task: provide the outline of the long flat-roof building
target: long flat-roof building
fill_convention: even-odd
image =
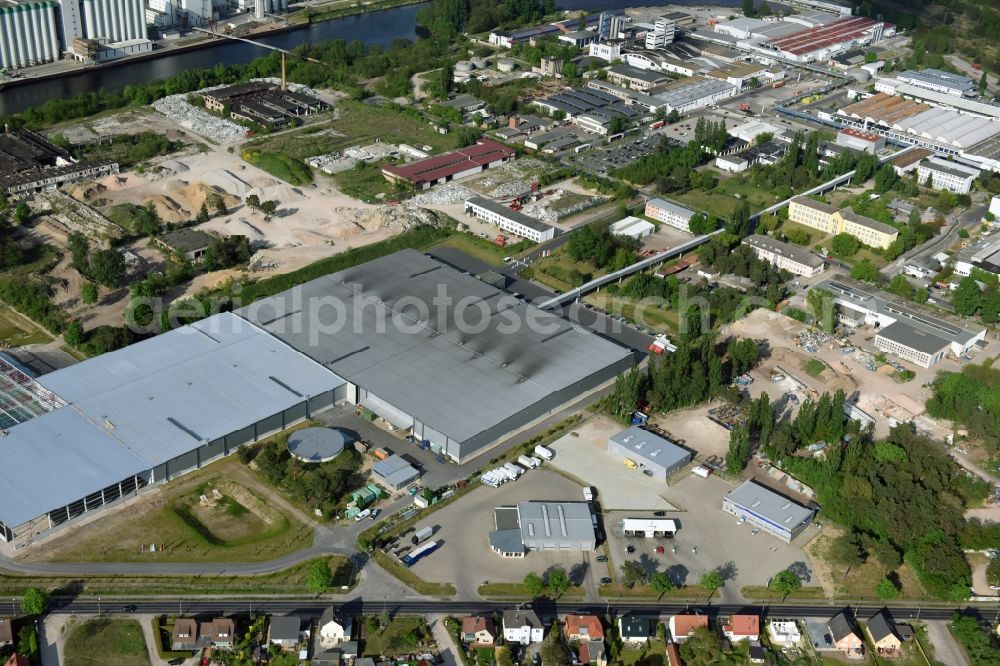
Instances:
[[[474,145],[447,153],[400,165],[387,164],[382,166],[382,173],[389,181],[402,181],[408,183],[416,190],[424,190],[439,184],[475,174],[513,160],[515,155],[513,150],[495,141],[483,138]]]
[[[695,212],[680,205],[657,198],[647,200],[645,207],[644,213],[647,217],[690,233],[689,223]]]
[[[986,331],[985,327],[968,323],[958,319],[931,314],[928,310],[888,293],[873,289],[846,277],[837,276],[826,279],[815,286],[832,294],[840,321],[850,326],[867,325],[878,328],[873,345],[878,350],[895,355],[922,367],[929,368],[949,354],[960,356],[980,342],[985,341]]]
[[[954,96],[974,96],[977,90],[977,82],[970,77],[932,68],[928,68],[920,71],[906,70],[895,75],[898,80],[906,82],[918,87],[948,94]]]
[[[788,208],[788,219],[796,223],[816,229],[826,234],[834,235],[845,233],[853,236],[867,246],[885,249],[898,238],[898,230],[892,226],[853,212],[850,208],[839,209],[834,206],[803,196],[796,196],[790,200]]]
[[[667,478],[681,470],[692,458],[692,452],[675,443],[638,426],[633,426],[609,438],[607,450],[609,454],[621,459],[626,466],[641,471],[651,477],[665,482]]]
[[[557,230],[552,226],[488,199],[477,196],[464,201],[464,209],[466,214],[470,214],[488,223],[493,224],[510,233],[535,242],[540,242],[554,238]]]
[[[755,234],[746,237],[742,242],[753,250],[756,255],[763,260],[768,262],[780,269],[786,270],[794,274],[806,277],[812,277],[824,271],[826,265],[824,259],[805,248],[774,239],[768,236]]]
[[[547,313],[417,251],[405,250],[309,282],[246,307],[236,312],[349,382],[349,401],[359,403],[399,428],[431,442],[433,448],[458,461],[465,460],[508,433],[555,409],[570,399],[607,381],[632,364],[632,352],[552,314]]]
[[[1000,236],[994,236],[980,241],[961,249],[954,257],[954,270],[957,275],[970,276],[974,267],[1000,277]]]
[[[966,194],[971,191],[973,182],[980,174],[979,170],[971,167],[937,158],[928,158],[918,163],[917,168],[918,182],[922,184],[930,182],[933,189],[944,189],[959,194]]]
[[[815,510],[803,506],[764,486],[748,480],[724,496],[722,506],[723,510],[745,520],[756,527],[786,542],[790,542],[808,526],[812,520]]]
[[[55,189],[63,185],[85,179],[96,179],[119,172],[119,164],[112,160],[90,161],[78,161],[66,150],[53,144],[46,136],[22,128],[0,134],[0,193],[9,196],[17,196]]]
[[[491,549],[504,557],[523,557],[525,551],[561,551],[590,552],[596,548],[596,534],[589,504],[582,502],[522,501],[514,507],[497,507],[495,514],[496,530],[490,534]]]

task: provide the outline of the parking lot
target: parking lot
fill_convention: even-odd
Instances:
[[[550,464],[597,490],[596,499],[603,511],[634,510],[640,511],[671,510],[677,508],[664,497],[666,487],[663,482],[644,476],[641,472],[627,468],[620,459],[607,452],[607,439],[624,428],[607,417],[594,416],[549,446],[557,454]]]
[[[584,501],[580,485],[544,468],[527,471],[519,480],[506,483],[495,489],[487,486],[481,486],[458,501],[436,512],[416,525],[417,530],[428,525],[436,527],[433,539],[445,542],[440,550],[413,566],[413,571],[426,581],[451,582],[458,591],[459,598],[475,598],[479,586],[486,582],[521,582],[528,572],[542,573],[555,566],[565,568],[574,584],[581,584],[592,574],[590,563],[596,553],[564,552],[529,552],[524,559],[504,559],[490,549],[488,537],[494,526],[494,507],[515,505],[519,501],[537,500],[560,501]],[[598,579],[607,573],[597,573]]]
[[[702,478],[688,473],[675,478],[665,492],[667,500],[686,510],[682,511],[667,511],[663,517],[675,520],[680,528],[673,539],[629,538],[622,537],[621,520],[627,517],[653,517],[653,512],[615,511],[603,515],[612,572],[617,576],[624,561],[636,561],[649,572],[666,571],[675,584],[697,584],[703,573],[718,568],[726,579],[723,598],[731,591],[735,594],[741,586],[763,585],[778,571],[792,566],[803,575],[805,584],[809,586],[811,574],[803,548],[818,532],[818,528],[810,526],[790,545],[762,533],[753,534],[750,524],[738,525],[735,517],[721,510],[722,497],[735,486],[716,476]],[[657,545],[663,548],[663,554],[656,553]],[[631,553],[625,552],[629,545],[635,550]]]
[[[605,148],[590,150],[568,158],[569,162],[586,170],[602,176],[606,176],[615,169],[623,167],[645,155],[654,151],[660,140],[658,133],[651,133],[641,136],[632,135],[617,141]],[[678,146],[682,144],[673,137],[667,137],[672,146]],[[679,130],[688,134],[687,129]],[[681,123],[689,123],[694,122],[689,120]]]

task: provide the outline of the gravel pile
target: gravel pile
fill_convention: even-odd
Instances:
[[[420,206],[457,204],[461,203],[470,198],[478,195],[470,189],[458,184],[451,183],[446,185],[433,188],[426,192],[413,197],[406,201],[407,205]]]
[[[573,193],[558,188],[552,195],[545,197],[539,201],[529,203],[522,208],[521,212],[533,218],[549,224],[552,224],[561,219],[585,210],[601,203],[601,199],[593,198],[587,198],[565,207],[559,207],[553,211],[552,206],[560,201],[565,195]]]
[[[487,196],[494,199],[510,199],[518,196],[530,191],[530,183],[528,180],[514,179],[503,183],[488,192]]]
[[[178,94],[165,97],[156,101],[152,105],[154,109],[196,133],[219,142],[229,142],[245,136],[246,129],[235,123],[212,115],[202,109],[193,106],[187,102],[187,94]]]

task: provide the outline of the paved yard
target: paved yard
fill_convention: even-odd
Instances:
[[[662,482],[645,476],[641,472],[625,467],[620,458],[613,456],[607,452],[607,439],[623,429],[620,425],[605,417],[592,417],[550,446],[557,454],[550,464],[583,482],[597,488],[597,500],[603,511],[616,510],[667,510],[674,509],[664,495],[666,487]]]
[[[948,628],[946,621],[925,621],[928,637],[934,648],[933,658],[938,662],[952,666],[968,666],[969,661],[964,651],[953,636]]]
[[[528,500],[583,501],[582,490],[579,486],[560,475],[544,468],[529,471],[516,481],[507,483],[496,489],[484,485],[448,507],[434,513],[414,527],[435,526],[434,539],[444,542],[441,549],[414,565],[413,571],[423,579],[436,582],[451,582],[458,589],[458,598],[475,598],[480,584],[487,582],[520,582],[528,572],[541,573],[554,566],[562,566],[578,584],[588,573],[592,553],[530,552],[522,559],[504,559],[493,553],[489,546],[488,535],[494,528],[493,508]]]

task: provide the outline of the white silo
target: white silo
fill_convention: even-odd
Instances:
[[[259,20],[264,18],[264,15],[266,11],[265,6],[265,0],[255,0],[255,18]]]
[[[6,68],[10,66],[10,57],[8,53],[10,39],[9,38],[9,32],[7,29],[5,21],[9,12],[7,7],[0,7],[0,68]]]

